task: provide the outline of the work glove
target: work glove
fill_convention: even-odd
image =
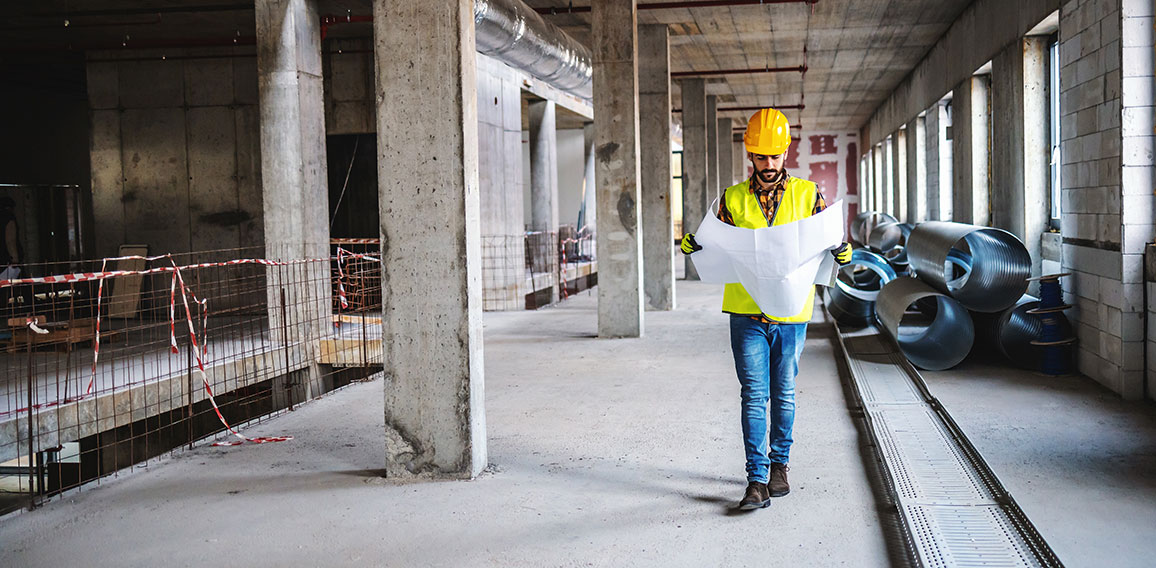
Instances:
[[[842,244],[835,248],[830,250],[836,261],[841,266],[846,265],[851,261],[852,255],[852,248],[850,244],[844,241]]]
[[[693,233],[688,233],[683,236],[681,243],[681,253],[688,255],[702,249],[702,248],[696,241]]]

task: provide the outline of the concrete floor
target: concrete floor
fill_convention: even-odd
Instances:
[[[737,396],[724,316],[718,312],[720,287],[679,281],[679,311],[647,314],[647,336],[637,340],[596,340],[595,296],[585,293],[541,312],[486,313],[486,374],[491,470],[474,482],[398,483],[381,479],[382,382],[359,383],[246,430],[251,435],[294,435],[292,442],[227,448],[202,446],[0,522],[1,566],[56,566],[80,563],[123,566],[188,565],[254,566],[307,565],[466,566],[887,566],[889,555],[881,518],[863,463],[860,438],[848,414],[826,329],[813,324],[802,364],[790,496],[774,500],[770,509],[741,514],[731,509],[744,487]],[[1124,402],[1083,378],[1045,378],[970,359],[955,370],[924,376],[1067,566],[1148,566],[1156,555],[1156,407]]]
[[[1009,368],[1002,363],[973,356],[951,371],[922,373],[933,395],[939,398],[1034,524],[1067,567],[1150,567],[1156,565],[1156,407],[1152,402],[1123,402],[1118,396],[1083,376],[1050,377]]]
[[[765,510],[739,514],[731,509],[745,488],[737,393],[725,316],[719,313],[720,286],[679,282],[679,311],[647,314],[647,337],[636,340],[596,340],[596,296],[586,293],[541,312],[486,313],[486,375],[491,471],[475,481],[401,484],[380,478],[383,413],[380,381],[354,385],[245,431],[249,434],[289,434],[297,438],[291,442],[226,448],[204,446],[0,522],[0,566],[58,566],[82,563],[124,566],[187,565],[257,566],[312,565],[467,566],[886,566],[887,548],[860,455],[860,438],[848,416],[829,341],[822,330],[811,334],[804,355],[791,477],[794,491]]]

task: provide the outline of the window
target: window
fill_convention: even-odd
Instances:
[[[1061,135],[1060,118],[1061,114],[1060,103],[1060,90],[1059,47],[1058,36],[1052,36],[1049,48],[1049,107],[1050,143],[1051,149],[1050,162],[1050,226],[1058,231],[1060,224],[1062,194],[1061,190],[1062,185]]]

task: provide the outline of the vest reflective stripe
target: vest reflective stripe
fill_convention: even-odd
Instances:
[[[792,177],[788,180],[783,198],[775,214],[772,225],[783,225],[811,216],[817,196],[817,188],[813,182]],[[749,179],[737,185],[728,188],[725,193],[725,204],[737,227],[753,229],[769,227],[757,196],[749,191]],[[733,314],[750,315],[760,315],[761,311],[757,304],[740,283],[725,284],[722,311]],[[785,323],[803,323],[811,321],[815,293],[812,289],[802,310],[796,315],[785,318],[762,314],[767,318],[773,321]]]

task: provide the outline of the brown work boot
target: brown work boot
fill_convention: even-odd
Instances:
[[[787,495],[790,491],[787,475],[789,468],[786,464],[776,463],[770,464],[770,478],[767,485],[770,497],[779,497]]]
[[[747,488],[744,496],[739,505],[739,510],[751,510],[768,507],[770,501],[770,496],[768,492],[766,484],[755,482],[750,482]]]

